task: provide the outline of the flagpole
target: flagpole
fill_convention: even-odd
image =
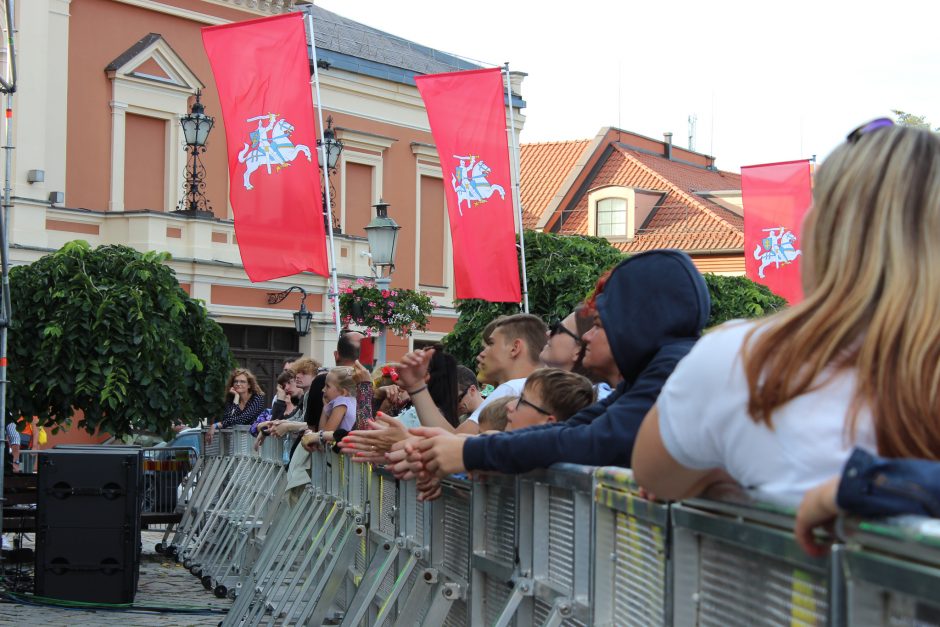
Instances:
[[[519,228],[518,233],[521,256],[523,309],[525,313],[529,313],[529,307],[525,247],[523,222],[520,189],[520,168],[519,153],[514,126],[514,117],[509,69],[509,62],[504,63],[505,80],[509,103],[510,126],[508,130],[512,148],[513,170],[515,174],[513,185],[513,194]]]
[[[313,70],[313,80],[316,96],[315,106],[318,117],[319,143],[321,148],[320,165],[323,172],[323,190],[327,217],[332,283],[330,295],[334,303],[334,320],[337,333],[341,332],[341,322],[334,237],[332,219],[332,214],[329,210],[331,203],[329,183],[328,165],[322,111],[314,30],[311,10],[309,8],[305,13],[305,23],[310,40],[311,55]]]

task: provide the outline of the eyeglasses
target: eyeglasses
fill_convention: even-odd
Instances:
[[[847,143],[852,144],[856,143],[862,136],[884,127],[894,126],[894,122],[890,118],[881,117],[883,118],[878,118],[858,127],[849,133],[846,138]]]
[[[575,333],[563,325],[563,324],[560,320],[552,323],[549,329],[549,336],[553,337],[560,333],[565,334],[572,338],[580,345],[582,342],[581,338]]]
[[[468,386],[461,392],[459,394],[457,398],[457,403],[460,404],[469,391],[470,387],[472,387],[473,386]]]
[[[517,401],[517,410],[520,405],[525,405],[530,407],[539,413],[548,416],[553,412],[548,411],[543,408],[536,405],[528,401],[524,397],[521,393]]]

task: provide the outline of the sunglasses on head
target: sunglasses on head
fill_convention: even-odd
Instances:
[[[860,126],[849,133],[846,138],[847,143],[854,144],[863,136],[876,130],[887,127],[894,126],[894,123],[891,119],[882,117],[883,118],[878,118]]]
[[[563,325],[561,320],[557,320],[550,325],[549,330],[550,337],[553,337],[561,333],[565,334],[574,339],[580,345],[582,342],[581,338],[575,333]]]

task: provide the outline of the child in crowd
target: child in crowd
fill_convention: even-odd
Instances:
[[[340,429],[348,431],[354,427],[356,416],[356,386],[353,376],[353,369],[349,367],[335,367],[330,370],[326,377],[323,394],[324,407],[320,422],[321,430],[326,431],[332,431]]]
[[[509,406],[507,431],[512,431],[532,426],[563,421],[595,402],[595,392],[592,383],[584,376],[557,368],[543,368],[535,371],[527,378],[522,394]]]
[[[508,419],[508,415],[510,408],[518,399],[518,397],[512,396],[498,398],[485,407],[479,414],[480,433],[493,432],[501,432],[507,430]]]

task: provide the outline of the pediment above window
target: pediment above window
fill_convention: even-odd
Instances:
[[[155,83],[171,89],[175,88],[188,93],[204,88],[203,84],[182,59],[159,33],[150,33],[115,58],[105,69],[109,78],[144,83]]]

